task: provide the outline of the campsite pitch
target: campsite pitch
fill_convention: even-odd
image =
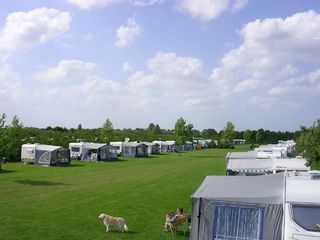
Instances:
[[[186,213],[190,212],[190,196],[197,188],[207,175],[225,175],[225,164],[224,159],[228,150],[214,149],[209,149],[189,152],[155,155],[145,158],[121,158],[116,161],[97,163],[88,163],[73,161],[70,167],[43,167],[13,163],[3,166],[3,170],[0,174],[0,199],[1,213],[0,240],[27,240],[42,239],[46,240],[67,239],[81,240],[100,239],[149,239],[188,239],[188,234],[184,235],[183,232],[176,232],[172,238],[171,233],[163,232],[166,213],[180,207],[184,208]],[[105,227],[97,217],[101,212],[124,217],[130,231],[121,234],[117,231],[105,232]]]

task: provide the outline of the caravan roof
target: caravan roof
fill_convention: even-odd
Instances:
[[[257,153],[253,151],[248,151],[246,152],[228,152],[227,157],[226,155],[226,159],[256,159],[257,157]]]
[[[286,180],[286,202],[297,203],[311,203],[320,204],[320,181],[319,179],[313,180],[312,178],[312,174],[308,173],[295,176],[297,175],[289,175]]]
[[[108,144],[94,143],[83,143],[83,147],[89,149],[98,149],[107,145]]]
[[[205,198],[217,200],[234,202],[236,201],[250,203],[267,203],[280,204],[283,202],[284,176],[283,174],[276,174],[272,175],[268,175],[247,177],[237,176],[207,176],[200,186],[192,196],[192,198]]]

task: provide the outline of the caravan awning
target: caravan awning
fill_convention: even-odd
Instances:
[[[227,170],[230,170],[236,172],[268,172],[273,170],[273,160],[271,159],[229,159],[228,163],[227,164]]]

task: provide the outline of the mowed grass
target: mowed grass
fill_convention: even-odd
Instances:
[[[26,240],[45,239],[49,240],[66,239],[85,240],[114,239],[188,239],[188,235],[179,232],[173,235],[163,231],[165,212],[174,211],[178,207],[183,207],[186,213],[190,211],[190,196],[197,188],[207,175],[225,175],[225,155],[230,150],[214,149],[208,149],[189,152],[154,155],[147,158],[121,158],[117,161],[96,163],[88,163],[73,161],[71,167],[41,167],[19,163],[11,163],[3,166],[3,170],[0,174],[0,240]],[[129,232],[125,233],[114,231],[106,233],[104,226],[97,216],[101,213],[124,217],[129,227]]]

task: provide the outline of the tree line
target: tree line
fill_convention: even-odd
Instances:
[[[285,131],[285,132],[260,129],[254,130],[237,131],[233,123],[229,121],[222,130],[218,131],[213,128],[203,129],[202,131],[194,129],[193,124],[187,123],[185,119],[181,118],[177,119],[173,129],[163,129],[158,124],[150,123],[147,128],[123,129],[115,129],[110,119],[106,119],[100,128],[83,128],[82,124],[78,124],[77,128],[68,128],[57,126],[53,127],[49,126],[45,128],[24,127],[20,119],[15,115],[9,124],[6,114],[3,113],[0,117],[0,156],[4,157],[10,161],[19,161],[20,157],[21,145],[27,143],[33,143],[46,144],[66,147],[67,149],[70,142],[77,142],[81,141],[90,142],[109,143],[113,141],[123,141],[128,138],[131,141],[143,141],[150,142],[156,140],[174,140],[179,144],[199,139],[209,139],[214,140],[210,147],[231,147],[234,139],[245,139],[247,144],[271,144],[276,143],[280,140],[292,140],[305,139],[298,141],[303,148],[308,146],[301,144],[310,140],[309,134],[315,134],[313,129],[320,129],[319,120],[315,125],[310,128],[304,127],[294,132]],[[316,156],[317,161],[319,161],[320,152],[312,154]],[[320,142],[320,136],[318,140],[318,144]]]

